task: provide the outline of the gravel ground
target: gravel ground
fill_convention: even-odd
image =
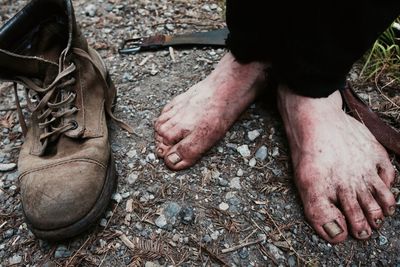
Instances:
[[[198,164],[186,171],[172,172],[155,156],[152,123],[167,102],[207,75],[226,51],[222,49],[201,48],[183,49],[168,50],[125,56],[118,55],[117,50],[122,39],[161,33],[172,33],[219,28],[224,26],[223,8],[218,1],[192,0],[159,1],[141,0],[74,0],[77,19],[90,44],[98,50],[104,58],[119,92],[115,114],[135,128],[136,133],[131,135],[112,125],[112,148],[116,157],[119,185],[106,214],[93,230],[67,242],[55,244],[35,239],[24,222],[21,209],[16,166],[19,148],[23,141],[20,128],[16,121],[12,91],[9,84],[0,84],[0,150],[0,165],[3,169],[0,173],[0,266],[140,266],[357,266],[400,266],[399,213],[385,221],[381,230],[374,232],[370,240],[362,242],[350,238],[345,243],[333,246],[318,237],[305,220],[299,198],[294,187],[287,146],[281,122],[271,99],[273,95],[267,95],[249,108],[223,139]],[[361,96],[372,101],[375,108],[393,124],[399,113],[400,95],[399,88],[392,88],[388,95],[397,106],[389,102],[371,86],[362,84],[367,89]],[[24,5],[26,1],[0,0],[0,23],[2,24]],[[361,88],[356,66],[349,77]]]

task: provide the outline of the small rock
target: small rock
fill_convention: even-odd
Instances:
[[[133,149],[129,151],[126,155],[130,158],[136,157],[137,155],[137,151],[134,149]]]
[[[0,165],[0,171],[5,172],[13,170],[17,167],[17,164],[13,163],[3,164],[2,162]]]
[[[147,261],[144,266],[147,267],[161,267],[161,265],[157,263],[149,261]]]
[[[93,17],[96,15],[97,10],[97,6],[93,4],[90,4],[86,6],[84,10],[85,10],[85,14],[88,16]]]
[[[236,177],[231,180],[229,186],[230,184],[230,188],[237,189],[241,189],[240,178],[238,177]]]
[[[101,218],[100,225],[100,226],[105,227],[107,226],[107,219],[103,218],[102,220]]]
[[[120,193],[115,193],[112,195],[112,199],[118,203],[120,203],[122,200],[123,199]]]
[[[237,147],[237,151],[241,154],[241,156],[245,158],[250,157],[251,153],[249,149],[248,145],[244,145]]]
[[[54,257],[57,258],[66,258],[70,256],[71,256],[72,253],[70,252],[66,246],[62,245],[58,246],[55,252]]]
[[[249,162],[249,166],[251,167],[255,167],[257,163],[257,162],[255,158],[251,158]]]
[[[211,239],[210,234],[209,236],[208,234],[204,236],[202,240],[204,241],[202,242],[209,243],[212,241],[212,237]]]
[[[166,29],[170,31],[174,31],[175,28],[173,24],[167,23],[165,26]]]
[[[237,176],[241,177],[241,175],[242,177],[244,173],[242,169],[239,169],[237,172]]]
[[[20,264],[22,261],[22,257],[18,255],[14,255],[13,257],[9,258],[9,265],[13,265]]]
[[[219,209],[225,211],[229,209],[229,205],[227,203],[223,202],[219,204]]]
[[[276,157],[280,155],[279,150],[279,148],[278,147],[274,147],[272,153],[272,157]]]
[[[219,232],[218,231],[214,231],[211,235],[211,239],[213,240],[217,240],[219,236]]]
[[[131,185],[135,183],[138,178],[138,176],[139,176],[137,172],[132,172],[127,178],[128,183]]]
[[[154,153],[151,153],[147,155],[146,160],[148,162],[154,162],[156,159],[156,157]]]
[[[14,231],[13,229],[9,229],[3,233],[3,238],[6,239],[10,238],[14,235]]]
[[[164,228],[167,224],[167,222],[166,218],[162,213],[155,221],[156,226],[160,228]]]
[[[289,267],[295,267],[296,265],[296,260],[295,256],[291,255],[290,257],[289,255],[288,262]]]
[[[272,255],[277,261],[285,261],[284,253],[277,247],[275,245],[271,244],[267,244],[267,247],[269,251]]]
[[[226,180],[222,178],[220,178],[218,179],[218,183],[220,186],[224,186],[222,187],[228,186],[229,182]]]
[[[387,244],[388,242],[388,240],[385,236],[381,235],[379,237],[379,245],[381,245],[382,246]]]
[[[268,154],[268,150],[266,146],[262,146],[256,151],[255,158],[261,161],[263,161],[267,158]]]
[[[15,172],[7,174],[6,179],[6,181],[12,182],[16,181],[19,175],[18,171]]]
[[[239,257],[242,259],[244,259],[248,258],[249,254],[249,252],[247,248],[245,247],[241,249],[240,248],[238,255],[239,253]]]
[[[194,212],[193,208],[189,207],[185,207],[187,208],[182,209],[180,213],[180,215],[181,219],[184,224],[188,224],[192,222],[194,219]]]
[[[251,141],[253,141],[260,136],[260,132],[258,130],[254,130],[247,133],[248,140],[249,139]]]

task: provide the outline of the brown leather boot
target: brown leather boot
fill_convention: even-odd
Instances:
[[[17,106],[22,128],[25,133],[25,141],[20,154],[18,163],[22,205],[26,220],[34,234],[39,238],[57,240],[72,237],[86,230],[101,217],[107,206],[116,185],[116,177],[113,159],[110,148],[106,117],[106,113],[112,117],[111,108],[116,92],[107,74],[105,66],[98,53],[90,48],[77,26],[71,0],[33,0],[0,29],[0,79],[11,81],[21,84],[25,87],[28,109],[31,113],[30,124],[26,126],[17,96]]]

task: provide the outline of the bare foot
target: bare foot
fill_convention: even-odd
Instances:
[[[173,99],[163,110],[155,124],[157,149],[158,156],[163,158],[168,167],[174,170],[179,170],[187,168],[192,165],[219,140],[223,137],[230,127],[240,115],[255,99],[257,88],[264,84],[265,78],[265,64],[255,62],[243,65],[238,63],[231,54],[227,53],[218,64],[213,72],[205,79],[192,87],[186,92]]]
[[[377,229],[381,226],[385,215],[392,215],[395,211],[395,199],[389,189],[394,181],[395,173],[386,151],[378,142],[366,127],[345,113],[342,109],[342,100],[338,91],[326,98],[315,99],[296,95],[286,88],[281,86],[278,93],[278,104],[285,126],[290,145],[295,175],[295,179],[304,207],[306,217],[317,232],[326,240],[332,243],[340,242],[346,239],[349,231],[356,239],[368,239],[371,234],[371,228]]]

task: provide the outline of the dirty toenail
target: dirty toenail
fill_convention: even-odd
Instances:
[[[359,232],[359,238],[364,239],[369,237],[369,235],[367,231],[366,230],[362,230],[364,231]]]
[[[378,219],[375,220],[375,224],[378,226],[380,226],[381,225],[383,221],[382,220],[378,218]]]
[[[163,149],[162,148],[158,148],[157,151],[158,154],[163,154]]]
[[[175,165],[176,164],[180,162],[181,160],[181,158],[175,153],[173,153],[168,156],[168,160],[173,164]]]
[[[393,215],[395,213],[396,207],[395,206],[391,206],[389,209],[389,215]]]
[[[342,233],[343,231],[342,229],[336,221],[332,221],[334,222],[330,222],[323,225],[324,230],[326,231],[331,238],[333,238]]]

